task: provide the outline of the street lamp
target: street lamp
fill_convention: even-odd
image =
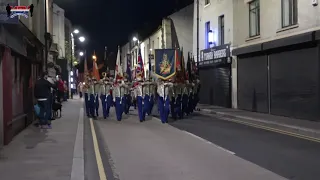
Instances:
[[[92,57],[95,61],[97,58],[94,54]]]
[[[78,34],[80,31],[77,29],[75,29],[74,32],[76,34]]]
[[[80,52],[79,55],[82,56],[85,54],[82,52]]]
[[[85,41],[85,37],[81,36],[82,37],[79,37],[80,42],[84,42]]]
[[[137,37],[133,37],[133,41],[138,41],[138,38]]]

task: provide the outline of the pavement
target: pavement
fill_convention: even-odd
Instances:
[[[209,105],[205,105],[201,104],[197,107],[201,109],[200,113],[206,115],[216,115],[220,117],[220,119],[248,125],[259,126],[263,126],[267,128],[274,129],[281,131],[285,131],[286,133],[290,133],[304,137],[307,139],[312,139],[320,142],[320,122],[311,121],[307,120],[290,118],[291,117],[274,116],[274,115],[252,112],[237,109],[233,109],[215,106]]]
[[[63,103],[62,118],[52,121],[53,129],[42,130],[32,125],[17,135],[9,145],[4,147],[0,154],[0,180],[15,180],[19,179],[28,180],[70,180],[72,172],[75,167],[73,167],[74,155],[77,155],[78,151],[74,151],[74,147],[77,137],[78,124],[80,119],[81,109],[82,105],[80,99],[74,99],[67,102]],[[77,178],[82,175],[77,173]]]
[[[121,122],[116,121],[113,107],[109,119],[99,118],[95,120],[83,116],[83,101],[76,99],[63,103],[63,118],[53,121],[53,129],[47,130],[40,130],[32,125],[14,138],[14,140],[0,152],[0,180],[14,180],[18,179],[31,180],[141,180],[229,180],[233,179],[242,180],[313,180],[320,176],[318,169],[320,165],[320,143],[311,139],[302,138],[293,134],[279,132],[230,121],[216,114],[209,114],[195,113],[185,119],[176,121],[171,120],[169,124],[162,124],[157,117],[147,117],[145,122],[138,122],[137,111],[132,109],[129,115],[124,115]]]

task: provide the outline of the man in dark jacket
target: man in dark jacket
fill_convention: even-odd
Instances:
[[[48,112],[50,106],[49,103],[49,99],[51,95],[51,88],[56,88],[54,84],[50,83],[47,79],[47,74],[48,73],[44,72],[41,77],[41,78],[36,81],[34,91],[34,95],[37,100],[38,104],[40,108],[40,127],[43,128],[51,128],[51,126],[48,122],[49,118],[50,118]]]

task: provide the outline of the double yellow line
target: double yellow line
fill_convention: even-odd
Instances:
[[[96,132],[94,127],[93,120],[94,119],[90,118],[90,123],[92,135],[93,141],[93,143],[95,154],[98,170],[99,175],[100,179],[101,180],[107,180],[107,178],[104,167],[102,160],[101,154],[99,148],[98,140],[97,139]]]
[[[310,136],[303,135],[296,133],[290,132],[269,127],[252,123],[242,121],[238,120],[236,120],[224,117],[218,115],[218,117],[219,117],[228,121],[232,122],[249,126],[265,130],[282,134],[298,138],[311,141],[314,142],[320,143],[320,139],[319,138],[315,138]]]

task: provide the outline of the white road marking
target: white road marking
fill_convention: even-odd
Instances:
[[[210,144],[217,148],[222,150],[233,155],[235,155],[235,153],[226,149],[211,142],[200,137],[196,135],[191,133],[184,130],[183,131],[183,132],[191,136],[193,136],[193,137],[203,141],[206,143]]]

